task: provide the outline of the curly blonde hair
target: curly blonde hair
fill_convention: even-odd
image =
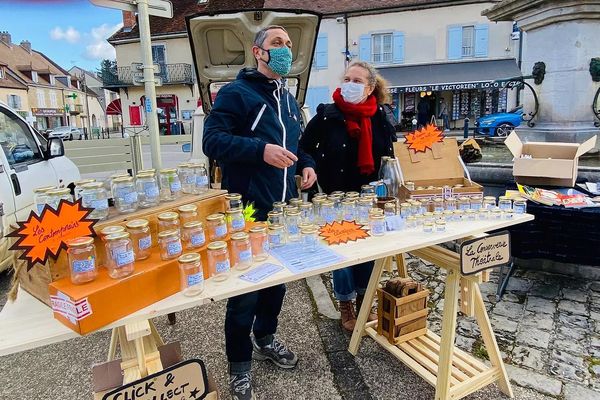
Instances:
[[[391,96],[388,89],[389,85],[387,81],[382,77],[374,66],[369,63],[362,61],[355,61],[348,66],[347,70],[353,67],[359,67],[365,69],[369,74],[368,81],[369,85],[375,88],[373,94],[376,98],[378,104],[388,104],[392,102]]]

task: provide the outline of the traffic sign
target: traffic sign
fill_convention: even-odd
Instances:
[[[151,113],[152,111],[152,107],[151,100],[147,99],[145,101],[145,109],[146,113]]]
[[[151,15],[167,18],[173,18],[173,9],[171,1],[163,0],[148,0],[148,13]],[[138,11],[136,0],[90,0],[90,2],[97,6],[135,12]]]

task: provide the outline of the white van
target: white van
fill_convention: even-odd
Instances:
[[[19,115],[5,104],[0,102],[0,159],[0,203],[3,207],[3,215],[0,220],[0,266],[0,272],[7,268],[12,264],[6,236],[10,229],[10,225],[17,220],[25,220],[32,209],[34,189],[43,186],[68,186],[80,179],[80,174],[74,163],[64,156],[64,146],[60,138],[51,138],[47,140],[38,133]]]

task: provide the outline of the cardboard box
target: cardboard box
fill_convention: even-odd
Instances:
[[[593,137],[581,144],[575,143],[551,142],[531,142],[523,143],[516,132],[512,132],[505,140],[505,144],[514,156],[513,174],[517,183],[539,186],[537,185],[572,187],[576,181],[578,173],[578,160],[580,156],[594,148],[597,137]],[[522,158],[522,156],[531,156],[531,158]]]
[[[394,142],[394,153],[399,162],[404,181],[414,182],[416,190],[409,190],[405,185],[401,185],[399,192],[399,200],[431,198],[435,197],[468,196],[480,195],[484,192],[482,186],[464,177],[465,172],[461,163],[457,140],[453,138],[444,138],[443,142],[435,143],[425,152],[416,152],[410,149],[406,143],[400,142]],[[434,189],[426,189],[433,185]],[[425,188],[417,191],[417,187]],[[460,184],[460,188],[453,187]]]

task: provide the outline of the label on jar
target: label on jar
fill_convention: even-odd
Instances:
[[[215,228],[215,233],[216,237],[221,237],[226,236],[227,232],[227,226],[224,224],[220,224],[222,225],[217,225]]]
[[[385,230],[385,226],[384,223],[375,223],[377,224],[373,224],[372,229],[373,234],[384,234]]]
[[[230,264],[229,259],[226,260],[221,262],[217,262],[215,266],[215,269],[217,273],[224,273],[229,271],[230,269]]]
[[[149,234],[148,236],[140,238],[138,242],[138,247],[140,250],[144,250],[150,248],[151,246],[151,237]]]
[[[190,238],[190,243],[191,241],[192,246],[200,246],[204,244],[205,242],[205,236],[204,232],[202,232],[200,233],[192,234]]]
[[[240,230],[244,229],[245,225],[245,220],[242,218],[233,218],[231,222],[232,228],[236,230]]]
[[[513,203],[513,209],[516,214],[524,214],[526,210],[526,205],[524,204],[515,203],[514,205]]]
[[[204,279],[202,271],[201,271],[194,274],[187,275],[187,285],[188,287],[197,285],[202,283]]]
[[[252,254],[250,249],[241,251],[238,253],[239,261],[244,262],[251,261],[252,257]]]
[[[144,193],[147,198],[154,198],[159,196],[159,189],[157,185],[153,183],[148,183],[144,185]]]
[[[188,184],[193,184],[195,183],[195,179],[194,175],[187,175],[185,178],[185,183]]]
[[[262,247],[264,252],[267,252],[269,249],[269,244],[267,240],[266,239],[263,243]]]
[[[177,192],[181,191],[181,183],[178,181],[174,181],[170,183],[170,188],[171,192]]]
[[[471,209],[478,210],[480,210],[482,208],[482,204],[480,203],[471,203]]]
[[[116,261],[117,267],[121,267],[123,266],[134,262],[134,254],[133,250],[128,250],[130,251],[120,252],[116,254]]]
[[[90,206],[90,207],[95,209],[98,210],[104,210],[108,209],[108,199],[99,199],[97,200],[92,200]]]
[[[208,186],[208,176],[204,175],[205,176],[197,176],[196,179],[196,185],[199,186]]]
[[[93,257],[89,257],[88,259],[82,260],[74,260],[72,264],[72,268],[73,272],[78,273],[83,273],[93,271],[95,268],[95,258]]]
[[[182,245],[180,240],[176,240],[178,241],[174,241],[167,243],[167,252],[168,256],[173,256],[181,253],[182,251]]]
[[[124,202],[127,204],[131,204],[137,202],[137,192],[133,191],[125,193],[124,193],[122,197]]]
[[[269,242],[274,245],[278,245],[281,244],[281,235],[279,234],[270,234],[269,237]]]
[[[297,224],[289,224],[287,227],[288,233],[291,235],[298,235],[300,232],[299,228]]]

